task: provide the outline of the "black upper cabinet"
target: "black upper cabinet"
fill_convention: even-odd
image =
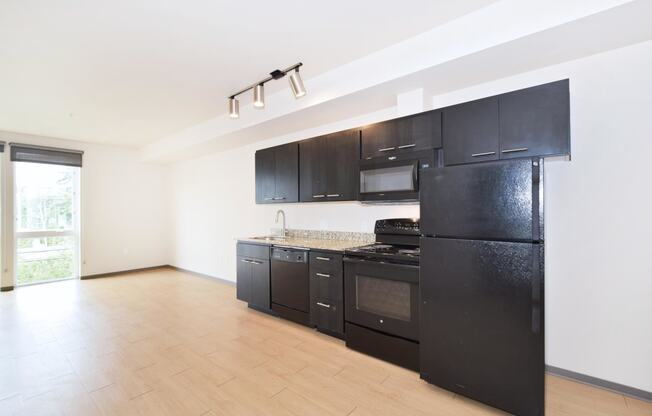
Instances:
[[[256,203],[267,203],[272,202],[276,192],[275,161],[276,148],[270,148],[257,151],[255,155],[255,172],[256,194]]]
[[[397,119],[382,122],[367,126],[361,131],[361,155],[363,159],[368,159],[383,156],[389,156],[393,154],[441,147],[442,143],[441,120],[441,111],[435,110]]]
[[[360,155],[360,131],[356,129],[331,134],[326,137],[325,144],[325,152],[326,166],[325,170],[326,184],[326,196],[328,200],[356,200],[358,195],[359,181],[357,166]]]
[[[442,147],[441,115],[441,111],[428,111],[430,112],[421,113],[413,116],[400,119],[405,121],[399,123],[399,142],[397,147],[400,152],[423,150]]]
[[[569,83],[567,79],[449,107],[443,110],[442,128],[444,145],[444,161],[446,165],[451,165],[501,159],[507,159],[524,157],[562,155],[570,153],[570,124]]]
[[[498,97],[491,97],[457,105],[444,109],[443,114],[442,128],[444,145],[444,164],[449,165],[498,159],[499,142],[500,138],[499,121],[499,104]]]
[[[300,169],[299,175],[300,183],[299,197],[301,202],[317,201],[325,199],[326,191],[326,177],[324,168],[325,162],[324,154],[325,136],[318,137],[303,141],[299,143],[299,147],[300,161],[299,165]]]
[[[298,158],[299,146],[297,142],[287,144],[257,151],[255,156],[256,174],[256,203],[271,203],[294,202],[298,202],[298,170],[299,156]]]
[[[385,155],[389,153],[397,151],[399,130],[399,124],[397,120],[389,120],[364,127],[361,132],[361,154],[362,158],[371,158]]]
[[[569,86],[569,80],[555,82],[500,95],[500,129],[501,133],[500,148],[500,159],[520,157],[559,155],[570,153]]]
[[[348,130],[307,140],[300,143],[300,202],[356,200],[358,191],[357,162],[360,156],[359,130]]]

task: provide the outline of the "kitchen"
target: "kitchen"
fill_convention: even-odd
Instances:
[[[284,210],[277,211],[276,222],[282,219],[280,234],[238,240],[237,297],[253,308],[311,327],[345,340],[348,347],[421,373],[423,380],[518,415],[542,415],[544,411],[544,307],[543,170],[545,157],[570,156],[570,111],[569,80],[562,80],[439,109],[262,150],[256,152],[256,203],[263,204],[358,200],[362,203],[393,203],[420,202],[421,219],[377,219],[374,231],[375,237],[332,232],[326,240],[315,231],[288,235]],[[422,251],[425,261],[419,266]]]
[[[300,2],[92,2],[0,1],[0,49],[3,53],[0,137],[0,415],[110,415],[439,416],[462,415],[642,416],[652,414],[652,344],[651,213],[649,111],[652,107],[652,2],[645,0],[523,2],[519,0]]]

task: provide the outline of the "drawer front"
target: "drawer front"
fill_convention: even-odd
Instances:
[[[325,252],[311,251],[309,257],[310,261],[310,265],[311,271],[317,271],[329,274],[342,273],[343,266],[342,265],[342,254],[329,253]]]
[[[311,297],[316,298],[320,298],[322,297],[340,301],[343,300],[343,275],[342,271],[335,272],[315,270],[311,268],[310,275],[310,289]]]
[[[311,303],[311,323],[318,328],[328,330],[336,333],[343,334],[344,332],[344,315],[343,302],[339,301],[334,301],[327,298],[315,298]]]
[[[267,245],[250,244],[242,243],[237,243],[237,256],[249,258],[255,258],[265,260],[269,260],[270,256],[270,247]]]

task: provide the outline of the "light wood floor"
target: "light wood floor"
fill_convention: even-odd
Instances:
[[[117,277],[83,281],[71,281],[21,288],[0,295],[0,415],[208,415],[352,415],[356,416],[411,415],[489,415],[502,413],[422,382],[417,374],[349,350],[340,341],[300,326],[249,310],[236,299],[233,286],[167,269],[162,269]],[[554,377],[547,377],[547,415],[652,415],[652,404]]]

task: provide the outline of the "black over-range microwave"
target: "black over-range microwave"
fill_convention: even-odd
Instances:
[[[427,150],[361,160],[359,166],[359,175],[360,185],[359,192],[361,201],[370,203],[395,202],[414,202],[419,200],[419,183],[420,171],[435,166],[437,150]]]

